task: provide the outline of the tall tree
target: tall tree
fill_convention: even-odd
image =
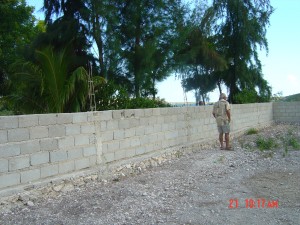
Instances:
[[[253,0],[214,0],[212,7],[207,10],[206,16],[209,17],[207,25],[213,29],[215,39],[220,51],[226,58],[228,65],[228,69],[224,71],[222,77],[230,92],[229,97],[229,102],[237,102],[235,96],[244,91],[245,90],[250,90],[256,92],[256,88],[260,89],[257,96],[262,93],[267,95],[270,93],[270,88],[267,83],[263,78],[260,61],[258,57],[258,47],[265,48],[268,52],[268,43],[266,37],[266,29],[269,22],[270,15],[272,14],[273,10],[269,0],[263,0],[259,1]]]
[[[125,1],[119,5],[120,9],[120,23],[119,32],[121,35],[121,42],[123,51],[124,63],[126,70],[127,77],[132,80],[134,87],[134,92],[136,97],[140,97],[143,92],[146,96],[148,91],[150,93],[155,97],[155,80],[161,80],[167,76],[167,72],[172,49],[172,42],[177,24],[175,19],[176,15],[179,20],[182,16],[180,9],[180,1],[176,0],[169,1],[163,0],[134,0],[132,1]]]
[[[35,25],[35,19],[33,15],[32,15],[34,8],[27,6],[25,0],[0,0],[0,96],[5,95],[6,93],[5,81],[6,81],[9,74],[9,65],[15,61],[23,57],[23,52],[26,46],[30,44],[31,40],[39,33],[39,29]]]

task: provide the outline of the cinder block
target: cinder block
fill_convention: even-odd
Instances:
[[[40,147],[39,140],[31,140],[26,142],[25,142],[20,145],[21,150],[21,154],[28,154],[40,151]]]
[[[128,128],[130,129],[126,129],[125,132],[124,137],[126,138],[130,138],[134,136],[135,136],[135,128]]]
[[[30,170],[21,172],[21,183],[26,183],[30,182],[35,181],[41,178],[41,174],[40,169],[34,169]]]
[[[89,157],[90,164],[89,162],[90,166],[91,167],[97,165],[97,157],[94,157],[93,156]]]
[[[78,124],[67,124],[66,127],[66,133],[67,137],[69,135],[73,135],[80,134],[81,132],[81,126]]]
[[[61,114],[57,114],[57,124],[71,124],[73,121],[73,113],[59,113]]]
[[[104,154],[103,155],[104,161],[107,163],[111,162],[115,160],[114,153],[106,153]]]
[[[49,163],[50,159],[49,154],[49,152],[37,152],[39,153],[35,153],[30,156],[30,162],[32,166],[48,163]]]
[[[66,130],[65,125],[50,125],[49,128],[49,137],[62,137],[66,135]]]
[[[126,156],[126,151],[124,150],[120,150],[122,151],[116,151],[115,154],[115,160],[117,160],[124,159]]]
[[[60,162],[59,165],[59,173],[62,174],[70,172],[75,170],[75,165],[74,161],[68,161],[66,162]]]
[[[8,139],[7,132],[7,130],[0,130],[0,144],[2,144],[7,143]]]
[[[131,146],[131,142],[130,139],[122,139],[124,140],[120,140],[120,149],[126,149],[130,147]]]
[[[18,117],[16,116],[1,116],[0,119],[0,130],[7,129],[11,129],[18,128]]]
[[[85,113],[74,113],[72,114],[73,116],[73,123],[86,123],[87,121],[87,114]]]
[[[18,117],[19,121],[19,127],[21,128],[30,127],[37,126],[38,124],[38,115],[23,115]]]
[[[126,158],[130,158],[135,156],[136,154],[135,149],[133,148],[129,148],[131,149],[127,149],[126,148],[125,153]]]
[[[70,136],[71,137],[64,137],[59,139],[58,141],[58,145],[59,149],[63,149],[70,148],[74,147],[75,142],[74,141],[74,137]]]
[[[12,144],[8,143],[10,144],[6,144],[0,145],[0,157],[2,158],[14,156],[20,155],[20,148],[19,144],[14,144],[14,143]]]
[[[137,147],[135,151],[136,155],[141,155],[145,153],[146,151],[146,146],[148,145],[142,145],[144,146],[139,146],[138,149]]]
[[[123,130],[117,130],[113,132],[113,138],[114,140],[118,140],[123,139],[125,135],[125,131]]]
[[[20,184],[20,174],[18,173],[8,173],[10,174],[6,174],[0,175],[0,189],[3,188],[11,186]]]
[[[83,156],[87,157],[88,156],[96,155],[97,154],[97,150],[96,147],[92,146],[90,147],[83,148]]]
[[[58,139],[52,138],[48,138],[50,139],[46,139],[40,140],[40,147],[41,151],[49,151],[58,149]]]
[[[81,125],[81,133],[84,134],[90,134],[95,133],[95,128],[94,124],[88,124],[84,125]]]
[[[11,142],[16,142],[29,140],[29,129],[27,128],[16,128],[18,129],[14,129],[8,130],[8,141]]]
[[[103,121],[108,121],[112,120],[112,111],[102,111],[100,115],[100,120]]]
[[[56,175],[58,174],[58,164],[54,164],[52,165],[46,165],[42,167],[41,168],[41,178],[44,178]]]
[[[107,143],[107,149],[108,147],[107,151],[110,152],[114,152],[120,149],[120,145],[119,141],[114,141]]]
[[[131,147],[136,147],[141,145],[141,143],[139,138],[132,138],[131,141]]]
[[[75,146],[88,145],[89,145],[90,139],[89,141],[90,136],[88,135],[84,135],[83,134],[75,136]]]
[[[13,171],[21,169],[27,168],[31,165],[30,164],[29,156],[19,156],[21,157],[17,157],[11,158],[9,160],[9,171]]]
[[[119,128],[119,125],[117,120],[109,120],[111,121],[107,121],[106,128],[108,130],[115,130]],[[125,120],[120,120],[123,121]]]
[[[30,139],[32,139],[47,138],[49,135],[49,130],[47,126],[36,126],[38,127],[34,127],[30,128]]]
[[[42,114],[38,116],[39,120],[39,125],[43,125],[41,126],[48,125],[53,125],[57,123],[57,119],[58,115],[56,114]]]
[[[8,172],[8,160],[6,159],[0,159],[0,173],[7,172]]]
[[[67,152],[63,150],[58,150],[60,151],[56,151],[50,152],[50,161],[51,163],[63,161],[67,160]]]
[[[107,132],[102,132],[101,135],[101,139],[103,142],[112,141],[113,139],[113,131],[105,131]]]
[[[75,169],[78,170],[90,167],[90,166],[89,162],[90,164],[89,158],[81,158],[83,159],[79,159],[75,160]]]
[[[67,153],[68,159],[77,159],[83,157],[83,150],[80,148],[74,148],[76,149],[68,150]]]

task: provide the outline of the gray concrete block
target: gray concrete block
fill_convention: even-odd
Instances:
[[[108,147],[107,151],[110,152],[114,152],[120,149],[120,145],[119,141],[111,141],[113,142],[108,142],[107,145],[107,149]]]
[[[17,156],[20,155],[21,150],[20,149],[20,145],[16,144],[14,144],[8,143],[10,144],[6,144],[0,145],[0,158],[4,158],[13,156]]]
[[[0,119],[0,130],[7,129],[19,128],[18,127],[18,117],[16,116],[1,116]]]
[[[104,161],[107,163],[111,162],[115,160],[114,153],[106,153],[104,154],[103,155]]]
[[[105,131],[107,132],[102,132],[101,135],[101,139],[103,142],[112,141],[113,139],[113,131]]]
[[[73,121],[73,117],[74,113],[59,113],[61,114],[57,114],[57,124],[71,124]]]
[[[126,158],[130,158],[135,156],[136,154],[135,149],[134,148],[130,148],[130,149],[123,150],[125,151],[125,154]]]
[[[3,188],[11,186],[20,184],[20,173],[11,173],[7,174],[1,174],[0,177],[0,189]]]
[[[38,116],[39,120],[39,125],[43,125],[41,126],[48,125],[53,125],[57,123],[57,119],[58,115],[56,114],[42,114]]]
[[[44,139],[40,140],[40,150],[43,151],[49,151],[58,149],[58,139],[52,138],[48,138],[50,139]]]
[[[102,111],[100,115],[100,117],[101,121],[105,120],[104,121],[108,120],[108,121],[112,120],[112,111]]]
[[[67,151],[61,150],[57,151],[50,152],[50,163],[53,163],[67,160],[68,156],[67,158]]]
[[[39,165],[47,163],[51,162],[50,161],[50,159],[49,152],[37,152],[39,153],[35,153],[30,156],[30,162],[32,166]]]
[[[23,115],[18,117],[19,121],[19,127],[21,128],[30,127],[37,126],[38,124],[38,115]]]
[[[46,165],[42,167],[41,168],[41,178],[44,178],[56,175],[58,174],[58,164],[53,164],[51,165]]]
[[[90,146],[92,147],[87,147],[83,148],[83,156],[87,157],[88,156],[97,155],[97,150],[95,146]]]
[[[90,166],[91,167],[92,167],[96,165],[97,165],[97,157],[93,156],[91,156],[89,157],[90,163],[89,162]]]
[[[83,152],[82,148],[73,148],[75,149],[68,150],[67,153],[68,159],[77,159],[83,157]]]
[[[31,141],[23,142],[20,146],[21,150],[21,154],[29,154],[40,151],[40,144],[39,140],[29,140]]]
[[[31,165],[30,164],[29,156],[21,156],[17,157],[11,158],[9,160],[9,171],[15,171],[21,169],[27,168]]]
[[[66,135],[66,130],[65,125],[49,125],[49,137],[62,137]]]
[[[115,160],[118,160],[126,158],[126,151],[124,150],[120,150],[122,151],[116,151],[115,154]]]
[[[71,148],[75,146],[74,143],[75,145],[74,137],[70,136],[71,137],[64,137],[59,139],[58,141],[58,145],[59,149],[66,149]]]
[[[84,135],[83,134],[75,136],[75,146],[89,145],[90,141],[90,136],[88,135]]]
[[[124,139],[125,135],[125,131],[123,129],[121,130],[115,130],[113,133],[113,139],[116,140]]]
[[[90,166],[89,162],[90,164],[89,158],[81,158],[83,159],[79,159],[75,160],[75,169],[78,170],[79,170],[90,167]]]
[[[59,173],[62,174],[74,171],[75,169],[75,165],[74,161],[67,161],[65,162],[60,162],[59,165]]]
[[[107,121],[106,128],[108,130],[115,130],[119,128],[119,126],[118,121],[114,120],[109,120],[111,121]]]
[[[96,129],[95,131],[95,127],[94,124],[84,124],[86,125],[81,125],[81,133],[84,134],[91,134],[95,133]]]
[[[131,146],[131,142],[130,139],[122,139],[124,140],[120,140],[120,149],[126,149],[130,147]]]
[[[30,128],[30,139],[34,139],[47,138],[49,135],[49,130],[47,126],[38,126]]]
[[[87,114],[85,113],[74,113],[72,114],[73,116],[73,123],[86,123],[87,121]]]
[[[0,130],[0,144],[2,144],[7,143],[8,139],[7,130]]]
[[[131,141],[131,147],[136,147],[141,145],[141,143],[139,138],[132,138]]]
[[[8,130],[8,141],[11,142],[16,142],[29,140],[29,129],[27,128],[18,128],[14,129]]]
[[[0,159],[0,173],[3,173],[8,172],[8,160],[6,159]]]
[[[81,132],[81,126],[78,124],[69,124],[65,125],[66,129],[66,134],[67,136],[72,135],[80,134]]]
[[[33,169],[26,171],[21,172],[21,183],[26,183],[38,180],[41,178],[41,174],[40,169],[36,168],[37,169]]]

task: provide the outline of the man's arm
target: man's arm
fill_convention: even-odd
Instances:
[[[231,120],[231,116],[230,109],[228,110],[226,110],[226,112],[228,119],[229,123]]]

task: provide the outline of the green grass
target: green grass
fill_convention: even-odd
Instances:
[[[277,147],[278,146],[275,140],[276,139],[271,138],[267,138],[265,139],[261,137],[260,137],[256,140],[256,144],[259,149],[259,150],[263,151],[266,150],[270,150]]]
[[[254,128],[250,128],[250,129],[246,131],[246,135],[251,135],[259,133],[258,132],[258,130]]]

